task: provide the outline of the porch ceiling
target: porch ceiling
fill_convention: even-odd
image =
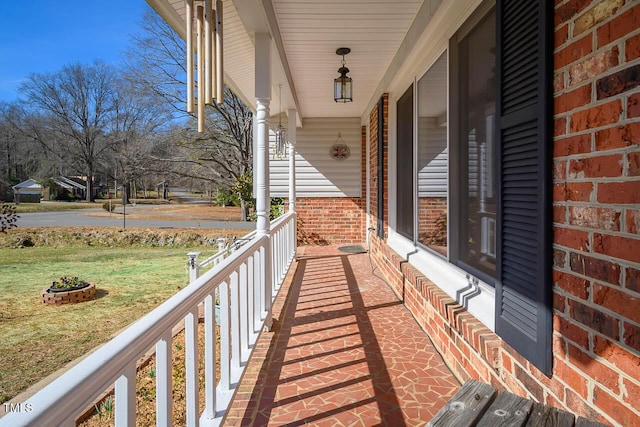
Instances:
[[[278,85],[282,84],[283,92],[282,110],[297,108],[300,120],[304,117],[361,117],[419,10],[423,0],[234,0],[224,0],[225,80],[250,105],[255,107],[254,84],[255,67],[252,35],[258,32],[269,32],[272,37],[272,114],[279,113]],[[337,77],[341,58],[334,53],[338,47],[350,47],[352,52],[344,58],[354,82],[354,103],[336,104],[333,100],[333,79]],[[171,25],[184,37],[184,0],[147,0],[163,17]]]

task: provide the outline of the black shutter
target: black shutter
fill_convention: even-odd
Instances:
[[[378,103],[377,126],[377,236],[380,238],[384,238],[384,99],[382,96]]]
[[[496,332],[510,345],[548,376],[552,371],[552,325],[551,296],[552,236],[551,232],[552,92],[553,61],[552,54],[552,14],[553,2],[546,0],[497,0],[497,60],[498,106],[497,120],[500,176],[498,210],[498,266],[496,288]]]
[[[413,119],[414,115],[413,108],[413,85],[412,84],[397,102],[397,137],[396,141],[397,151],[397,172],[396,207],[396,231],[412,241],[414,240],[414,217],[413,154]]]

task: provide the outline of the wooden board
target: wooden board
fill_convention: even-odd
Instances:
[[[588,420],[582,417],[578,417],[576,421],[575,427],[605,427],[607,426],[603,424],[596,421]]]
[[[456,427],[474,425],[483,415],[495,397],[496,389],[491,385],[471,380],[465,383],[451,400],[437,413],[433,419],[426,424],[426,427]]]
[[[477,427],[520,427],[524,426],[530,414],[533,403],[532,401],[518,396],[508,392],[500,392],[477,425]]]
[[[539,403],[534,403],[529,419],[525,427],[573,427],[575,418],[573,414]]]

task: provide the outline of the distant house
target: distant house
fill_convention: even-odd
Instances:
[[[62,176],[53,179],[52,198],[57,200],[80,199],[84,199],[86,192],[86,181],[75,177],[67,177]]]
[[[40,203],[42,195],[42,186],[33,179],[29,179],[12,187],[14,195],[14,201],[17,203],[23,202],[24,203]]]

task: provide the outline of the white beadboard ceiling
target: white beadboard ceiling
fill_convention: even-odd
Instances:
[[[252,33],[267,31],[271,33],[274,44],[272,50],[272,114],[279,113],[278,85],[282,83],[283,91],[282,110],[298,109],[300,117],[360,117],[401,44],[423,1],[415,0],[224,0],[224,56],[226,81],[246,102],[255,107],[254,90],[254,61]],[[350,47],[351,53],[344,59],[353,79],[354,103],[338,104],[333,101],[333,79],[337,77],[341,58],[334,53],[338,47]],[[184,36],[184,0],[147,0],[179,33]]]

